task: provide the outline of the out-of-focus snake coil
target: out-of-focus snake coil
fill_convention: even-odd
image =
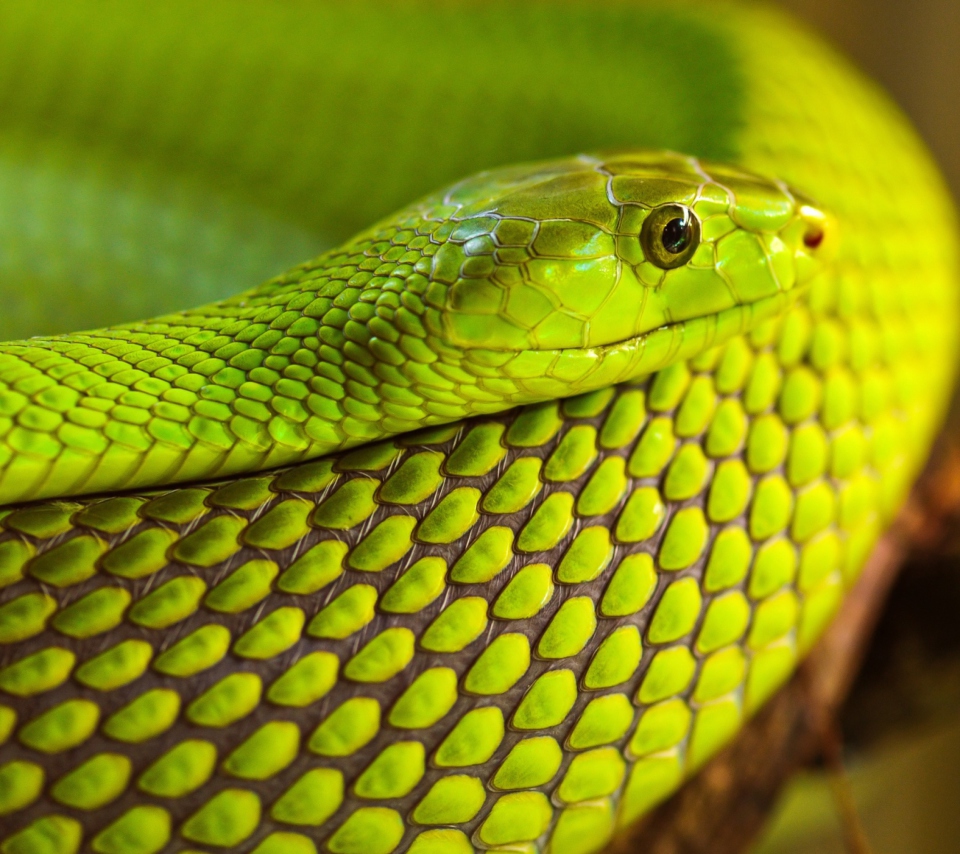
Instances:
[[[476,849],[583,854],[599,850],[704,763],[783,682],[829,622],[924,460],[953,383],[957,330],[957,248],[953,208],[923,147],[886,99],[797,25],[766,11],[604,3],[295,3],[8,3],[0,7],[0,330],[20,339],[0,345],[0,854],[148,854],[226,851],[260,854],[466,854]],[[129,323],[132,314],[243,290],[202,307]],[[321,249],[334,247],[254,288],[255,277]],[[90,332],[58,334],[101,318],[119,323]]]

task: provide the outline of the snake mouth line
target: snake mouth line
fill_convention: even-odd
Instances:
[[[572,347],[535,350],[536,353],[553,353],[559,356],[579,354],[588,355],[593,358],[618,349],[643,346],[652,339],[673,335],[678,331],[697,328],[715,322],[718,331],[726,337],[717,337],[713,344],[718,345],[733,335],[749,331],[755,324],[767,319],[785,307],[793,304],[810,288],[807,282],[784,291],[746,303],[739,304],[715,313],[694,318],[674,321],[636,335],[603,344],[586,347]],[[741,328],[727,332],[727,328],[736,318],[742,318],[746,324]]]
[[[502,351],[473,351],[479,364],[496,364],[505,377],[514,383],[515,392],[510,396],[510,406],[581,394],[621,383],[635,381],[732,339],[783,313],[803,294],[805,287],[796,287],[747,304],[738,305],[715,314],[668,324],[634,337],[596,347],[508,352]]]

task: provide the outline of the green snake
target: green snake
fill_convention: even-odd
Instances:
[[[795,23],[763,8],[570,0],[566,2],[146,2],[5,0],[0,9],[0,329],[11,341],[0,345],[0,853],[5,854],[147,854],[230,851],[260,854],[463,854],[475,850],[584,854],[598,850],[699,768],[787,678],[830,620],[925,459],[952,389],[958,328],[957,245],[953,206],[924,147],[886,97]]]

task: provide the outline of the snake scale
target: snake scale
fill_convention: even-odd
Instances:
[[[584,854],[598,850],[701,766],[783,682],[831,618],[926,457],[952,385],[957,335],[957,248],[953,207],[924,148],[887,98],[797,24],[762,7],[620,2],[212,2],[5,1],[0,8],[0,327],[11,342],[0,346],[0,846],[1,854],[147,854],[233,851],[260,854],[463,854],[475,850]]]

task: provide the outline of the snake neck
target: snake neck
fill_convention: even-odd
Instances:
[[[782,295],[708,317],[664,327],[645,337],[602,347],[516,352],[460,348],[445,342],[430,302],[430,281],[418,271],[440,244],[415,234],[406,245],[384,238],[327,254],[235,299],[143,323],[72,335],[13,342],[0,348],[0,504],[205,479],[289,464],[392,435],[531,402],[574,395],[638,377],[703,350],[776,315],[797,295]]]

